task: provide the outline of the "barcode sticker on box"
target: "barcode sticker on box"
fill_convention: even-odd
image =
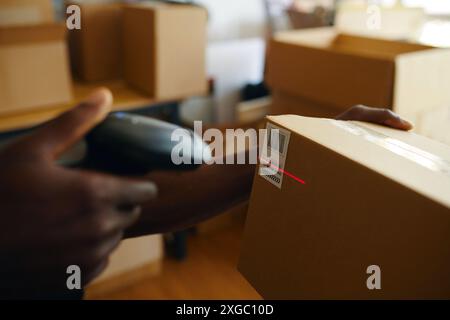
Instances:
[[[290,132],[271,123],[268,123],[266,127],[266,133],[264,136],[263,142],[260,146],[260,156],[259,175],[280,189],[281,189],[284,175],[284,168],[288,150],[290,136]]]

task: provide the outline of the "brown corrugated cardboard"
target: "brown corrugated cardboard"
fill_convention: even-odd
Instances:
[[[205,67],[206,35],[207,12],[199,7],[187,5],[161,4],[148,3],[138,5],[131,5],[124,8],[124,27],[123,31],[124,47],[124,68],[125,78],[129,84],[157,99],[167,99],[183,97],[188,95],[203,94],[207,92],[207,80]]]
[[[340,112],[340,111],[325,104],[321,104],[314,101],[308,100],[301,97],[298,97],[278,91],[272,91],[272,102],[270,105],[268,114],[271,115],[296,114],[309,117],[314,117],[335,118]]]
[[[12,26],[33,24],[48,23],[54,22],[54,14],[52,0],[2,0],[0,3],[0,26]]]
[[[284,153],[286,158],[279,188],[256,172],[248,214],[239,264],[239,270],[264,298],[273,299],[379,299],[450,298],[450,169],[450,147],[414,134],[362,123],[292,116],[268,117],[270,125],[281,128],[281,134],[290,135]],[[379,271],[372,272],[378,266]]]
[[[73,1],[69,4],[75,4],[79,5],[82,17],[81,22],[81,29],[69,30],[69,40],[72,68],[75,75],[82,80],[87,81],[97,81],[121,78],[122,72],[122,5],[118,3],[104,1],[102,2],[85,3],[81,1]]]
[[[44,24],[44,25],[0,27],[0,76],[0,113],[5,113],[23,111],[32,108],[67,102],[71,100],[71,84],[65,38],[65,26],[56,24]]]
[[[282,32],[275,37],[270,46],[267,80],[273,89],[321,104],[327,105],[340,111],[357,104],[364,104],[375,107],[391,108],[415,123],[422,113],[450,102],[450,91],[446,89],[450,80],[450,50],[433,48],[423,45],[339,34],[334,28],[320,28],[312,30]]]

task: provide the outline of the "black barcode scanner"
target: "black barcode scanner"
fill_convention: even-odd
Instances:
[[[208,146],[203,142],[202,138],[190,130],[163,121],[134,114],[119,112],[110,115],[87,136],[87,142],[88,152],[84,166],[118,174],[144,174],[156,170],[193,170],[200,166],[206,160],[211,160],[211,152]],[[183,161],[173,161],[172,155],[174,148],[185,150],[181,154],[175,151],[175,156],[182,156]],[[180,149],[180,143],[186,144]]]

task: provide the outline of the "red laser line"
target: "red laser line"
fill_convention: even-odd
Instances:
[[[270,161],[265,161],[263,162],[268,162],[262,165],[267,165],[275,169],[276,170],[281,172],[291,178],[300,183],[304,185],[306,185],[306,182],[293,174],[272,164]],[[262,161],[265,159],[259,159]]]

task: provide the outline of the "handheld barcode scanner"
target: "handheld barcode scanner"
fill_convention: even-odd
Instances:
[[[119,112],[110,115],[87,136],[87,144],[88,148],[87,161],[88,167],[102,168],[100,170],[120,174],[144,174],[156,170],[195,170],[203,161],[211,159],[211,152],[208,146],[203,142],[202,138],[190,130],[159,120],[132,114]],[[181,143],[187,143],[182,148],[187,154],[182,154],[182,164],[176,164],[172,158],[172,150]],[[174,130],[178,130],[174,140],[173,138]]]

